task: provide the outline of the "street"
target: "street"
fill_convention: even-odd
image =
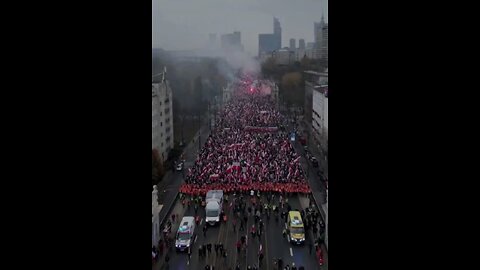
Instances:
[[[311,229],[307,232],[305,245],[297,246],[289,243],[288,240],[282,237],[282,232],[285,227],[285,222],[279,218],[277,222],[272,214],[269,220],[264,213],[262,216],[265,225],[259,241],[256,236],[253,240],[248,230],[254,223],[254,219],[249,217],[244,231],[240,231],[240,222],[237,222],[235,232],[233,229],[233,210],[229,207],[232,197],[231,195],[229,202],[224,204],[224,209],[229,221],[215,226],[208,226],[205,238],[203,234],[202,229],[205,224],[205,210],[201,207],[197,210],[201,220],[196,229],[196,241],[194,242],[190,263],[188,260],[188,256],[186,252],[176,252],[174,247],[168,252],[170,259],[169,264],[169,268],[167,268],[164,261],[165,257],[165,251],[160,258],[158,263],[151,268],[155,270],[164,269],[204,269],[206,264],[214,265],[216,269],[234,269],[237,264],[240,264],[241,269],[246,269],[248,265],[258,265],[258,255],[259,246],[261,243],[264,253],[263,265],[258,269],[276,269],[273,262],[275,258],[282,258],[283,265],[295,263],[296,267],[303,266],[307,269],[328,269],[328,257],[325,249],[323,248],[325,262],[324,266],[320,267],[316,260],[314,247],[309,255],[309,243],[314,238]],[[171,214],[178,214],[178,218],[173,225],[171,235],[173,238],[178,228],[179,221],[184,216],[195,216],[194,210],[193,206],[185,207],[177,200]],[[308,206],[308,198],[301,195],[295,195],[288,198],[288,202],[291,206],[293,210],[297,209],[302,210]],[[245,252],[236,253],[236,243],[242,235],[248,235],[247,240],[248,247]],[[212,252],[205,258],[199,258],[199,254],[198,250],[200,245],[209,243],[212,244]],[[217,255],[213,246],[218,243],[222,243],[227,252],[226,259],[219,254]]]

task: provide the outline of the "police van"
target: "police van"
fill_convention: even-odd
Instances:
[[[183,251],[187,249],[191,246],[192,246],[195,240],[195,221],[193,216],[185,216],[182,220],[178,229],[176,236],[176,240],[175,244],[177,251]]]

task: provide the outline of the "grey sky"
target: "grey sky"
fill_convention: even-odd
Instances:
[[[328,0],[152,0],[152,47],[170,50],[187,50],[204,48],[208,41],[208,33],[216,33],[219,40],[221,34],[241,31],[241,39],[246,51],[252,55],[257,55],[258,49],[258,33],[273,33],[273,16],[278,17],[282,28],[282,47],[289,46],[289,39],[294,37],[298,48],[298,39],[303,38],[306,42],[313,42],[313,23],[320,20],[324,10],[325,21],[328,22]]]

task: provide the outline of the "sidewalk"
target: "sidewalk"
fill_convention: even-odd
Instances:
[[[189,168],[193,165],[197,155],[198,149],[198,138],[199,134],[201,134],[200,138],[201,140],[200,144],[202,147],[209,135],[210,131],[208,127],[205,123],[195,135],[193,140],[189,142],[182,152],[185,158],[185,164],[182,172],[177,172],[172,170],[168,170],[165,174],[162,179],[157,185],[159,197],[158,201],[159,205],[163,205],[163,207],[159,214],[160,221],[160,225],[162,225],[164,220],[167,216],[175,202],[178,195],[179,188],[184,181],[184,178]]]
[[[318,147],[313,143],[310,143],[314,140],[312,139],[311,138],[307,143],[310,153],[311,153],[316,157],[323,171],[324,176],[328,179],[328,160],[325,159],[325,157]],[[305,121],[301,121],[300,125],[302,134],[303,134],[307,133],[304,131],[308,131],[309,134],[311,134],[311,131],[308,125]],[[310,139],[312,136],[313,135],[310,135]]]

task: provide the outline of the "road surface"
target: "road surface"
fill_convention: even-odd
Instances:
[[[314,238],[310,229],[307,234],[305,245],[297,246],[289,243],[288,240],[283,238],[282,231],[285,227],[285,222],[279,218],[277,223],[272,215],[268,221],[265,214],[261,215],[265,225],[263,229],[260,242],[256,236],[253,240],[251,235],[247,230],[239,231],[240,224],[238,221],[235,232],[232,224],[233,214],[233,210],[229,207],[232,197],[230,195],[229,202],[224,205],[224,209],[228,217],[228,221],[215,226],[209,226],[205,237],[203,234],[202,229],[205,224],[205,210],[201,206],[198,210],[198,214],[201,218],[200,224],[196,229],[196,240],[194,244],[190,261],[186,252],[177,252],[173,246],[169,253],[169,267],[164,263],[165,253],[160,257],[159,262],[153,266],[152,270],[169,269],[181,270],[184,269],[204,269],[206,264],[214,265],[216,270],[223,269],[234,269],[236,264],[240,264],[242,270],[247,268],[247,265],[258,265],[258,255],[259,245],[262,245],[264,252],[264,257],[261,269],[276,269],[273,262],[274,258],[282,258],[284,267],[287,264],[292,265],[293,261],[297,267],[303,266],[307,269],[315,270],[319,269],[323,270],[328,269],[328,257],[326,251],[323,246],[325,258],[325,263],[321,268],[317,263],[313,247],[310,255],[308,243]],[[171,213],[178,214],[178,220],[173,224],[172,237],[173,237],[178,228],[178,221],[184,216],[195,216],[195,212],[193,206],[189,208],[183,206],[178,199]],[[309,199],[302,195],[295,195],[288,198],[288,202],[293,209],[305,209],[308,205]],[[235,245],[242,235],[248,235],[247,242],[248,246],[245,252],[237,253]],[[199,258],[199,254],[198,249],[200,245],[212,243],[212,253],[205,258]],[[213,247],[217,243],[222,243],[228,252],[226,258],[216,253]],[[246,228],[250,228],[254,222],[253,217],[249,217]],[[251,205],[249,201],[246,206]]]

